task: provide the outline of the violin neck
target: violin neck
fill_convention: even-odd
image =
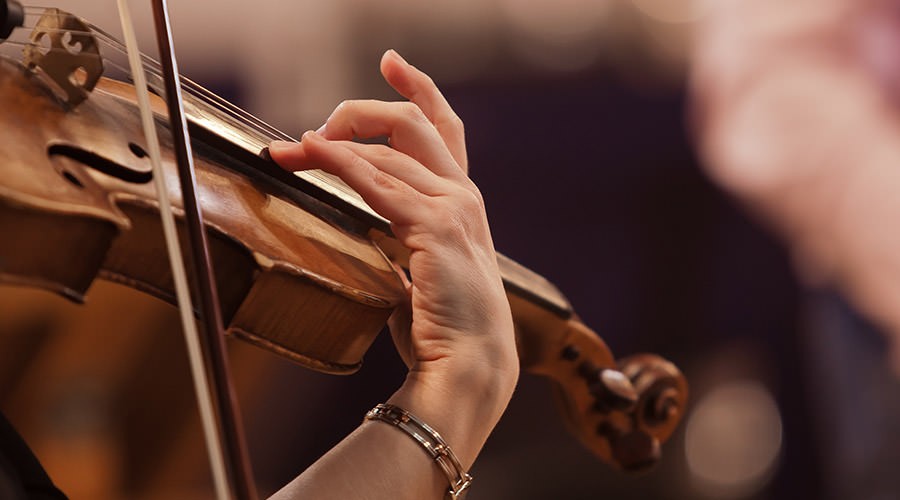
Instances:
[[[508,293],[516,295],[532,302],[561,319],[566,320],[574,316],[572,308],[565,296],[548,280],[504,255],[498,253],[497,258],[503,280]]]
[[[337,178],[320,171],[286,172],[268,159],[265,153],[268,143],[275,139],[291,140],[275,129],[254,118],[256,126],[244,129],[240,125],[239,116],[246,113],[231,105],[227,108],[212,104],[210,100],[198,98],[196,92],[185,95],[185,111],[194,137],[241,160],[257,172],[242,172],[255,177],[266,177],[268,181],[278,183],[281,193],[305,205],[309,205],[311,197],[336,209],[339,213],[325,211],[323,216],[361,234],[370,233],[372,229],[381,234],[390,235],[390,223],[371,209],[358,194]],[[498,263],[507,292],[532,302],[563,320],[572,317],[572,308],[559,290],[546,279],[505,256],[498,254]],[[404,266],[406,251],[392,238],[379,242],[392,259]],[[350,216],[351,220],[340,215]]]
[[[575,319],[574,311],[565,296],[550,282],[543,277],[498,252],[497,259],[503,283],[514,309],[514,316],[518,324],[530,323],[528,318],[536,314],[540,315],[542,324],[549,321],[563,324]],[[409,251],[402,244],[392,237],[380,231],[372,231],[369,235],[392,261],[405,268],[408,267]],[[517,304],[527,307],[531,313],[519,315],[515,309]]]
[[[374,227],[389,228],[389,222],[373,211],[358,194],[337,177],[318,170],[287,173],[267,158],[267,145],[274,140],[295,141],[295,139],[240,108],[219,97],[192,81],[185,79],[184,108],[191,134],[219,149],[225,151],[280,182],[315,197]],[[151,71],[148,84],[155,92],[161,82]]]

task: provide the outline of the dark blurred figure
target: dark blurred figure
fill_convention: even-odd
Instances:
[[[900,369],[900,167],[900,2],[885,0],[718,1],[697,31],[692,75],[700,149],[713,178],[771,224],[789,245],[798,274],[809,287],[804,303],[810,401],[815,409],[812,422],[823,454],[826,498],[889,499],[900,497],[900,480],[895,471],[900,459],[900,385],[896,376]]]

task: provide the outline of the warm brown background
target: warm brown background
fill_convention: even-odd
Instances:
[[[564,432],[544,381],[525,375],[508,411],[475,466],[472,499],[705,498],[827,498],[836,477],[828,473],[841,460],[827,409],[834,380],[822,378],[815,347],[823,337],[810,337],[817,303],[855,320],[832,295],[801,292],[782,247],[705,178],[692,152],[684,79],[690,23],[704,13],[698,2],[663,0],[280,1],[173,1],[171,8],[182,71],[294,135],[317,126],[343,98],[394,98],[377,75],[378,56],[391,47],[434,76],[466,123],[473,176],[484,193],[498,249],[556,282],[588,325],[600,333],[617,355],[650,350],[676,361],[692,382],[694,402],[732,380],[756,383],[777,402],[784,435],[777,458],[745,481],[710,484],[685,459],[684,427],[665,448],[664,462],[648,475],[632,479],[607,470]],[[108,283],[96,283],[88,307],[76,307],[46,293],[0,288],[0,407],[28,439],[58,484],[74,498],[210,498],[209,479],[177,318],[171,307]],[[315,374],[245,345],[232,344],[232,354],[259,489],[264,495],[277,489],[353,428],[367,409],[386,398],[403,377],[402,364],[383,335],[359,374],[344,378]],[[754,429],[726,408],[711,424],[717,460],[741,467],[752,462]],[[56,4],[118,34],[114,1],[81,0]],[[874,367],[859,384],[889,393],[895,384]],[[143,47],[152,53],[147,16],[141,16]],[[861,353],[853,362],[876,363]],[[873,472],[873,483],[892,481]],[[884,431],[877,419],[868,433]],[[878,336],[864,337],[878,350]]]

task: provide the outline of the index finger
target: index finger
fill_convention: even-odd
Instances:
[[[391,49],[384,54],[381,61],[381,71],[385,79],[397,92],[417,105],[437,129],[454,159],[462,168],[464,172],[468,173],[467,153],[466,153],[463,122],[448,103],[446,99],[429,76],[408,63],[395,51]]]

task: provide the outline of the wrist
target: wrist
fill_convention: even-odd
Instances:
[[[396,405],[414,414],[437,431],[458,456],[465,469],[470,467],[508,404],[518,378],[518,361],[498,368],[496,364],[490,365],[473,360],[448,359],[433,361],[422,369],[415,369],[410,372],[401,387],[389,398],[388,403]]]

